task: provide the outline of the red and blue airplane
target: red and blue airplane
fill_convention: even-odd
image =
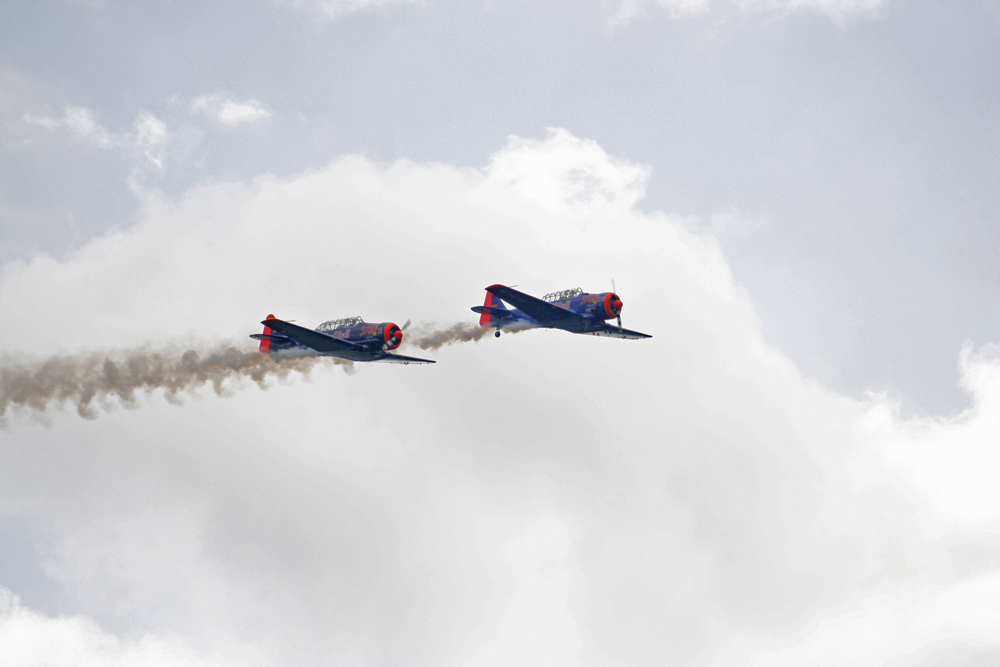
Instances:
[[[615,292],[591,294],[585,293],[579,288],[550,293],[540,299],[503,285],[496,284],[485,288],[487,295],[483,306],[476,306],[471,309],[480,314],[480,327],[496,327],[495,337],[499,337],[502,329],[550,328],[566,330],[572,333],[628,339],[650,339],[651,335],[622,328],[621,323],[622,301]],[[617,318],[617,328],[605,321],[613,318]],[[513,309],[508,309],[504,302],[513,306]]]
[[[407,323],[401,328],[392,322],[366,323],[359,316],[323,322],[314,330],[275,318],[271,313],[262,323],[264,327],[262,334],[251,334],[250,337],[261,341],[259,347],[261,353],[271,354],[278,358],[288,356],[332,356],[354,361],[365,361],[410,364],[432,364],[436,361],[389,353],[400,346]]]

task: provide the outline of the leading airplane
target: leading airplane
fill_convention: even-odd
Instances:
[[[389,353],[400,346],[403,338],[403,330],[393,322],[366,323],[359,317],[346,318],[325,322],[313,330],[275,318],[273,313],[260,323],[265,326],[262,334],[251,334],[250,338],[260,340],[259,352],[273,355],[277,358],[288,356],[332,356],[354,361],[365,361],[408,364],[432,364],[436,361]]]
[[[503,285],[496,284],[485,288],[487,293],[484,305],[471,308],[475,312],[480,313],[480,327],[496,327],[495,337],[500,337],[501,329],[552,328],[565,330],[573,333],[627,339],[642,339],[652,337],[647,334],[622,328],[621,323],[622,300],[613,292],[591,294],[585,293],[579,288],[550,293],[540,299]],[[613,318],[617,318],[617,327],[605,322]],[[508,309],[504,302],[513,306],[513,309]]]

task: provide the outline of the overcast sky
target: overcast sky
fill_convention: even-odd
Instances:
[[[0,664],[330,665],[982,665],[1000,663],[1000,496],[995,487],[1000,437],[1000,226],[1000,4],[994,0],[630,0],[583,1],[303,0],[132,3],[54,0],[0,5],[0,366],[9,367],[96,351],[205,349],[229,340],[252,351],[256,323],[270,312],[309,325],[354,314],[427,328],[474,320],[485,286],[500,281],[537,294],[570,286],[598,292],[617,282],[626,326],[654,334],[647,341],[616,341],[534,331],[441,348],[430,367],[321,367],[259,386],[238,380],[169,402],[161,393],[98,402],[96,419],[82,419],[73,408],[8,412],[0,432]]]

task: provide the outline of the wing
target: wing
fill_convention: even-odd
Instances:
[[[575,313],[509,287],[501,285],[493,285],[486,288],[486,290],[518,309],[544,326],[568,329],[574,331],[592,320]]]
[[[651,338],[651,335],[610,325],[606,325],[605,329],[582,332],[588,335],[616,338],[629,339],[640,339]]]
[[[371,360],[375,362],[393,363],[406,364],[433,364],[437,361],[423,359],[396,354],[386,353],[383,357]]]
[[[261,321],[266,326],[290,338],[297,343],[307,346],[319,352],[341,356],[346,354],[352,356],[369,351],[366,347],[297,325],[277,319]]]

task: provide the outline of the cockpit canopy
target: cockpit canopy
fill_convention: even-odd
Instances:
[[[327,332],[339,329],[344,329],[353,327],[363,323],[361,316],[356,316],[352,317],[331,320],[323,323],[316,327],[315,331]]]
[[[583,294],[583,290],[579,288],[574,288],[572,289],[566,289],[549,293],[543,296],[542,299],[547,302],[553,302],[567,300]]]

